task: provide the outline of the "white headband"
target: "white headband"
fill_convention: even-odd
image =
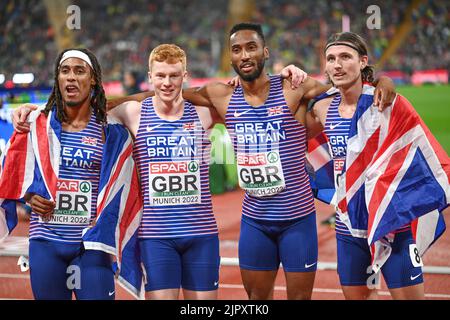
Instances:
[[[92,69],[93,69],[92,63],[88,55],[81,51],[77,50],[69,50],[64,53],[59,63],[59,65],[61,65],[63,61],[67,60],[69,58],[78,58],[84,61],[89,64]]]

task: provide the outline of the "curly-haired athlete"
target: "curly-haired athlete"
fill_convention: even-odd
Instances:
[[[130,140],[125,138],[130,135],[123,126],[115,124],[107,124],[105,95],[102,85],[101,68],[95,56],[88,49],[69,49],[61,52],[55,63],[55,81],[52,92],[44,109],[30,116],[31,121],[31,131],[27,134],[16,133],[11,139],[10,148],[6,150],[5,164],[1,177],[2,187],[10,172],[23,164],[19,161],[12,167],[7,164],[16,159],[21,160],[26,152],[27,161],[20,170],[27,172],[25,180],[30,179],[24,199],[31,206],[29,258],[31,283],[33,294],[36,299],[71,299],[73,292],[77,299],[115,299],[114,273],[110,254],[97,250],[87,250],[82,241],[82,235],[95,219],[97,214],[97,200],[99,196],[99,185],[106,180],[103,174],[109,174],[107,168],[102,166],[112,154],[103,150],[108,146]],[[23,138],[31,147],[22,152],[15,152],[18,142]],[[0,193],[0,198],[11,199],[7,191],[2,189]],[[124,167],[120,170],[127,176],[132,177],[132,171]],[[7,189],[14,189],[20,187],[9,183]],[[28,158],[31,154],[36,160],[29,164]]]

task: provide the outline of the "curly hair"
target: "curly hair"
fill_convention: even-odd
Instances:
[[[187,60],[185,51],[178,46],[174,44],[161,44],[152,50],[149,56],[149,70],[151,70],[152,64],[154,61],[161,62],[166,62],[172,64],[176,63],[181,62],[184,70],[186,70]]]
[[[64,104],[58,82],[60,63],[60,61],[65,52],[71,50],[77,50],[86,54],[90,59],[92,63],[92,70],[95,83],[92,88],[92,92],[90,100],[90,104],[95,115],[97,123],[106,124],[107,120],[106,115],[106,96],[102,84],[102,74],[100,65],[96,57],[90,50],[82,48],[80,49],[75,49],[66,49],[59,54],[55,62],[54,73],[54,84],[45,108],[42,112],[47,116],[54,106],[56,105],[57,119],[61,122],[67,121],[67,115],[64,109]]]

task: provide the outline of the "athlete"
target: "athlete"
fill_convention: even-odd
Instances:
[[[18,171],[25,174],[24,181],[32,179],[23,198],[32,208],[29,235],[29,256],[31,285],[35,299],[48,299],[71,300],[73,292],[77,299],[99,299],[112,300],[115,296],[114,274],[112,266],[112,255],[99,250],[87,250],[82,241],[82,236],[86,229],[92,226],[97,214],[97,201],[99,197],[99,186],[109,172],[102,165],[110,160],[111,154],[107,154],[103,151],[112,145],[121,145],[121,133],[126,137],[130,135],[123,126],[110,123],[106,116],[106,100],[102,84],[101,68],[96,58],[88,49],[69,49],[63,51],[57,58],[55,66],[55,82],[45,109],[30,116],[32,130],[28,135],[20,134],[13,136],[5,159],[0,181],[2,188],[0,198],[12,199],[11,194],[17,192],[21,181],[14,184],[7,180]],[[124,167],[121,172],[128,177],[132,177],[132,172]],[[24,150],[20,139],[33,146]],[[27,162],[21,164],[20,160],[26,155]],[[132,160],[130,152],[128,159]]]
[[[194,107],[191,103],[184,101],[181,95],[181,88],[186,76],[186,56],[183,50],[174,45],[161,45],[153,50],[149,59],[149,77],[155,90],[155,97],[144,100],[142,104],[134,101],[124,103],[109,112],[127,125],[135,139],[135,157],[140,171],[144,201],[144,212],[139,233],[142,260],[146,271],[146,299],[176,299],[179,295],[179,288],[183,287],[183,294],[186,299],[217,299],[218,273],[220,262],[217,226],[212,211],[208,177],[210,145],[207,132],[214,124],[223,122],[214,109],[202,107]],[[301,81],[302,71],[294,68],[291,74]]]
[[[208,133],[218,118],[212,109],[199,108],[184,100],[181,94],[183,82],[187,79],[186,56],[183,50],[176,45],[165,44],[157,47],[151,52],[149,59],[149,79],[155,90],[155,96],[146,99],[141,103],[132,101],[118,107],[110,112],[126,122],[135,138],[135,156],[140,172],[144,202],[144,211],[139,231],[141,257],[146,273],[146,299],[177,299],[182,287],[184,299],[217,299],[220,261],[218,231],[216,222],[213,215],[208,175],[210,147]]]
[[[314,97],[330,88],[308,77],[298,88],[293,89],[290,82],[276,77],[269,77],[264,71],[265,60],[270,56],[259,24],[237,24],[230,32],[230,46],[232,65],[240,77],[241,85],[236,88],[222,83],[211,83],[201,88],[184,90],[183,97],[195,104],[215,109],[220,117],[225,121],[237,154],[240,185],[246,189],[239,245],[239,259],[244,286],[250,299],[272,299],[275,278],[281,261],[285,270],[288,299],[310,299],[317,265],[317,235],[313,197],[305,169],[306,131],[305,126],[306,106],[302,101]],[[153,95],[152,91],[109,102],[110,108],[124,101],[133,100],[141,101]],[[390,100],[390,95],[384,90],[378,90],[384,100]],[[18,121],[23,125],[23,116],[14,115]]]
[[[325,51],[326,65],[326,74],[332,83],[339,91],[336,95],[321,100],[316,103],[307,117],[308,127],[312,135],[319,130],[323,129],[328,139],[334,163],[335,184],[345,165],[346,153],[351,121],[356,109],[358,101],[363,90],[363,83],[373,83],[373,67],[368,64],[368,55],[366,43],[359,35],[349,32],[332,35],[327,42]],[[372,272],[371,252],[366,239],[353,237],[350,231],[336,214],[337,261],[339,277],[343,292],[346,299],[375,299],[377,295],[373,283],[379,281],[379,275]],[[424,299],[423,279],[421,266],[413,262],[415,257],[410,256],[409,248],[414,242],[409,224],[396,231],[391,254],[381,270],[391,294],[394,299]]]
[[[323,85],[309,77],[297,88],[293,88],[290,82],[274,76],[269,77],[265,72],[264,66],[269,54],[260,25],[242,23],[233,27],[230,32],[230,49],[232,66],[237,73],[241,84],[237,88],[221,83],[210,83],[201,88],[184,90],[183,96],[194,104],[214,108],[225,122],[237,156],[239,183],[246,191],[244,202],[239,244],[239,260],[244,286],[250,299],[271,299],[273,295],[274,281],[281,261],[285,271],[288,299],[310,299],[317,265],[317,235],[313,197],[305,167],[306,135],[305,123],[306,111],[306,101],[327,90],[331,86]],[[147,92],[110,102],[109,107],[130,99],[142,100],[154,93]],[[384,95],[383,100],[389,100],[393,96],[381,90]],[[392,87],[389,79],[387,87]]]

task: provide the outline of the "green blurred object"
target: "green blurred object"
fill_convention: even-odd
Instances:
[[[223,124],[216,124],[212,130],[210,136],[211,144],[211,156],[209,180],[210,184],[210,190],[212,194],[220,194],[234,189],[238,186],[237,167],[234,152],[228,132]]]
[[[450,132],[449,128],[450,118],[450,85],[424,85],[422,86],[398,86],[396,91],[408,99],[432,133],[448,154],[450,153]]]
[[[221,194],[225,192],[226,191],[225,184],[225,173],[224,166],[220,164],[212,163],[211,162],[209,169],[209,176],[210,190],[211,194]]]

